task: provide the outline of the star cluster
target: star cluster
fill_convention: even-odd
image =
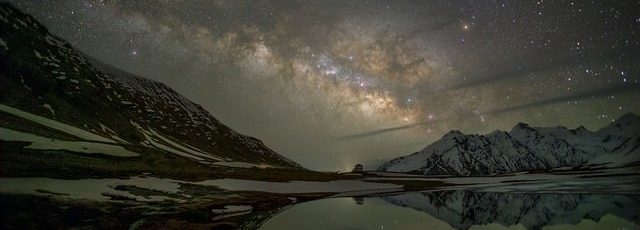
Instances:
[[[381,161],[417,150],[438,139],[448,130],[457,129],[467,133],[485,133],[497,129],[507,130],[520,121],[539,126],[585,126],[595,130],[627,112],[640,113],[640,11],[640,3],[636,1],[447,1],[177,1],[139,1],[96,0],[92,1],[11,1],[15,5],[33,15],[50,29],[90,56],[133,73],[165,83],[204,107],[230,127],[261,139],[276,150],[310,168],[324,170],[345,170],[360,162],[370,167]]]

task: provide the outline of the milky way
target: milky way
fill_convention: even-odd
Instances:
[[[626,112],[640,113],[640,29],[640,3],[635,1],[291,1],[104,1],[12,1],[17,7],[33,15],[51,30],[88,55],[127,71],[165,83],[207,109],[216,117],[234,129],[261,139],[270,147],[312,169],[327,170],[345,170],[360,162],[370,167],[383,160],[410,153],[438,139],[449,130],[457,129],[467,133],[486,133],[497,129],[508,130],[520,120],[536,126],[556,126],[600,128]]]

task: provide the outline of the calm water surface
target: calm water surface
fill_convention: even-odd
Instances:
[[[416,229],[639,229],[638,222],[640,196],[634,195],[610,194],[499,193],[458,190],[456,191],[444,191],[401,194],[377,197],[351,198],[332,198],[297,204],[284,210],[263,223],[260,229],[267,230],[298,229],[310,230],[317,229],[401,229],[405,230]]]

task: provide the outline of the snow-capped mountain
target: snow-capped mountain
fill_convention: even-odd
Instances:
[[[636,208],[640,201],[637,197],[628,195],[571,194],[504,193],[482,192],[463,190],[456,190],[452,191],[444,191],[417,193],[411,193],[382,197],[386,201],[399,206],[412,208],[429,214],[446,222],[456,229],[468,229],[475,225],[499,224],[505,226],[521,224],[525,229],[540,229],[545,226],[550,226],[562,224],[576,224],[586,219],[597,221],[602,217],[608,214],[631,221],[638,218]]]
[[[204,109],[161,83],[135,76],[89,59],[66,42],[48,32],[46,28],[32,18],[7,4],[0,4],[0,122],[4,130],[3,141],[21,141],[32,142],[31,149],[36,144],[35,137],[57,138],[61,140],[98,142],[106,146],[97,147],[93,144],[78,149],[96,148],[97,154],[102,149],[117,146],[152,149],[187,158],[205,164],[243,163],[264,166],[300,167],[298,164],[278,154],[267,147],[258,139],[240,134],[221,123]],[[12,125],[19,121],[22,125]]]
[[[634,114],[626,114],[608,126],[595,132],[590,131],[583,127],[571,130],[564,127],[540,128],[535,128],[523,123],[516,124],[510,132],[496,131],[486,135],[465,135],[458,131],[451,131],[437,141],[418,152],[394,159],[382,165],[378,170],[429,175],[458,175],[462,176],[489,175],[536,170],[545,170],[563,167],[575,167],[599,165],[610,166],[622,166],[640,162],[640,117]]]

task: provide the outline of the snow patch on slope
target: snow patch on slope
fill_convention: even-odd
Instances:
[[[1,127],[0,128],[0,139],[6,141],[11,141],[30,142],[31,144],[25,147],[29,149],[46,150],[65,150],[80,153],[97,154],[101,154],[119,157],[132,157],[139,156],[139,154],[130,151],[120,146],[102,143],[81,141],[67,141],[44,137],[29,133],[17,131]]]
[[[6,51],[8,51],[9,48],[8,48],[7,44],[4,40],[0,38],[0,47],[1,47]]]
[[[143,134],[145,138],[145,142],[156,148],[178,155],[199,161],[205,161],[205,158],[218,161],[223,161],[223,159],[218,157],[214,156],[188,148],[170,140],[170,139],[162,136],[152,129],[147,130],[141,127],[140,125],[133,121],[129,122],[134,126]],[[169,145],[161,144],[160,141],[164,142]],[[154,139],[155,136],[159,139]]]
[[[101,123],[98,123],[100,127],[103,132],[108,133],[110,134],[111,138],[122,143],[128,143],[128,142],[119,137],[116,132],[112,129],[106,126]]]
[[[51,115],[54,116],[55,116],[55,111],[50,104],[43,104],[42,106],[50,111]]]
[[[213,156],[201,150],[194,147],[190,148],[186,147],[171,140],[161,135],[154,130],[153,129],[149,129],[149,130],[153,136],[157,137],[161,140],[171,145],[172,146],[190,154],[198,156],[215,160],[221,161],[224,159],[214,156]]]
[[[43,117],[20,110],[0,103],[0,111],[19,117],[50,128],[64,132],[82,139],[93,141],[105,142],[110,143],[116,143],[115,141],[76,127]]]
[[[223,166],[227,167],[246,168],[268,168],[273,167],[273,166],[265,164],[256,164],[244,162],[240,162],[232,161],[224,162],[220,161],[222,162],[216,162],[212,164],[215,165]]]

